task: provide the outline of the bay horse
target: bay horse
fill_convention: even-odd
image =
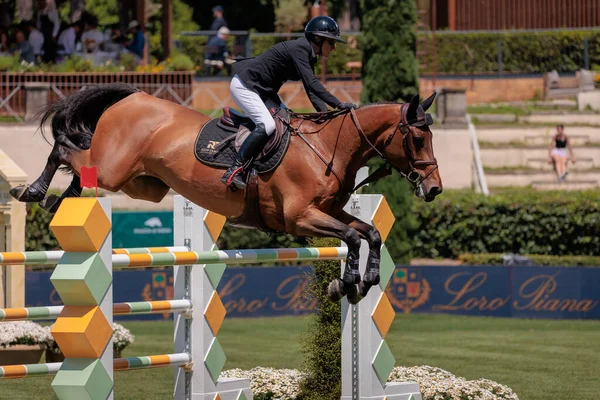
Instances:
[[[421,103],[416,95],[409,104],[392,103],[365,105],[348,113],[335,112],[312,119],[297,113],[289,124],[292,130],[289,147],[280,165],[275,170],[258,176],[257,211],[266,229],[298,236],[334,237],[343,240],[348,246],[347,264],[341,278],[331,282],[327,293],[335,302],[347,294],[350,302],[355,303],[365,296],[371,286],[379,283],[380,233],[372,226],[359,220],[343,210],[354,188],[357,171],[376,155],[383,158],[388,166],[387,175],[393,168],[412,182],[416,196],[431,202],[442,190],[442,184],[433,150],[430,115],[425,113],[435,99],[435,94]],[[98,167],[98,186],[112,192],[122,191],[132,198],[159,203],[172,189],[198,205],[235,221],[247,211],[245,191],[232,191],[220,182],[223,170],[210,167],[196,160],[193,149],[198,132],[211,118],[203,114],[170,101],[156,98],[126,84],[112,84],[88,88],[52,104],[44,114],[40,126],[43,135],[45,122],[50,119],[54,144],[44,171],[34,183],[11,188],[10,194],[18,200],[25,202],[41,202],[42,207],[56,209],[62,198],[81,195],[79,176],[81,167]],[[45,195],[60,165],[74,172],[72,183],[60,198]],[[366,271],[361,280],[358,264],[361,239],[367,240],[370,249]]]

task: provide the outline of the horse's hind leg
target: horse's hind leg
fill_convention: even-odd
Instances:
[[[160,179],[152,176],[145,175],[141,175],[128,182],[121,190],[133,199],[140,199],[158,203],[166,196],[170,189],[171,188]]]
[[[69,186],[66,191],[62,193],[60,197],[52,194],[44,198],[38,205],[51,213],[55,213],[58,209],[63,200],[68,197],[80,197],[82,192],[80,181],[80,177],[74,174],[71,182]]]
[[[122,191],[132,198],[145,200],[153,202],[159,202],[163,199],[170,189],[167,185],[163,183],[160,179],[149,176],[140,176],[135,178],[123,186]],[[71,183],[67,189],[60,197],[55,195],[50,195],[45,198],[39,203],[41,207],[50,212],[55,213],[64,199],[68,197],[80,197],[82,192],[79,175],[74,175]]]
[[[9,193],[16,199],[23,202],[38,202],[44,199],[50,184],[53,178],[63,161],[65,154],[63,154],[62,146],[57,143],[56,142],[48,158],[47,164],[39,178],[34,181],[31,185],[20,185],[11,189]]]
[[[336,279],[329,284],[328,294],[331,300],[336,301],[340,300],[343,296],[348,295],[348,300],[354,304],[360,300],[357,291],[357,285],[360,281],[359,262],[359,256],[361,241],[358,231],[315,208],[311,208],[302,214],[296,222],[290,233],[300,236],[309,236],[332,237],[339,238],[347,244],[348,248],[348,254],[342,279]]]
[[[382,242],[380,233],[376,228],[368,224],[345,212],[342,212],[342,214],[339,218],[342,222],[346,223],[351,227],[357,230],[361,237],[367,241],[369,245],[369,255],[367,261],[366,271],[361,281],[358,286],[359,292],[362,297],[366,296],[370,288],[374,285],[380,284],[380,255]]]

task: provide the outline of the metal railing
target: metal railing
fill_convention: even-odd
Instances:
[[[489,196],[489,191],[481,157],[479,145],[475,127],[472,121],[470,114],[466,114],[466,118],[470,135],[473,153],[473,162],[475,166],[475,170],[477,177],[477,184],[482,193],[486,196]]]
[[[141,90],[160,98],[170,100],[186,106],[191,103],[193,92],[192,86],[194,78],[194,72],[137,73],[131,72],[109,73],[77,73],[0,73],[0,115],[15,117],[18,121],[25,114],[27,101],[26,86],[33,84],[46,85],[48,89],[48,104],[53,103],[73,93],[84,89],[88,86],[118,82],[131,84]]]

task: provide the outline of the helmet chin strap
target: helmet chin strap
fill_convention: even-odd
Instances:
[[[317,56],[322,56],[322,48],[324,43],[324,39],[322,37],[318,37],[319,42],[313,42],[313,43],[318,45],[318,54],[315,55]]]

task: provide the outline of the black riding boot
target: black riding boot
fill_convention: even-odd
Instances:
[[[246,184],[244,178],[244,172],[243,165],[249,160],[257,156],[262,150],[268,141],[269,137],[261,126],[257,126],[247,137],[242,144],[236,158],[233,163],[226,172],[221,179],[221,182],[229,186],[233,185],[239,189],[246,189]]]

